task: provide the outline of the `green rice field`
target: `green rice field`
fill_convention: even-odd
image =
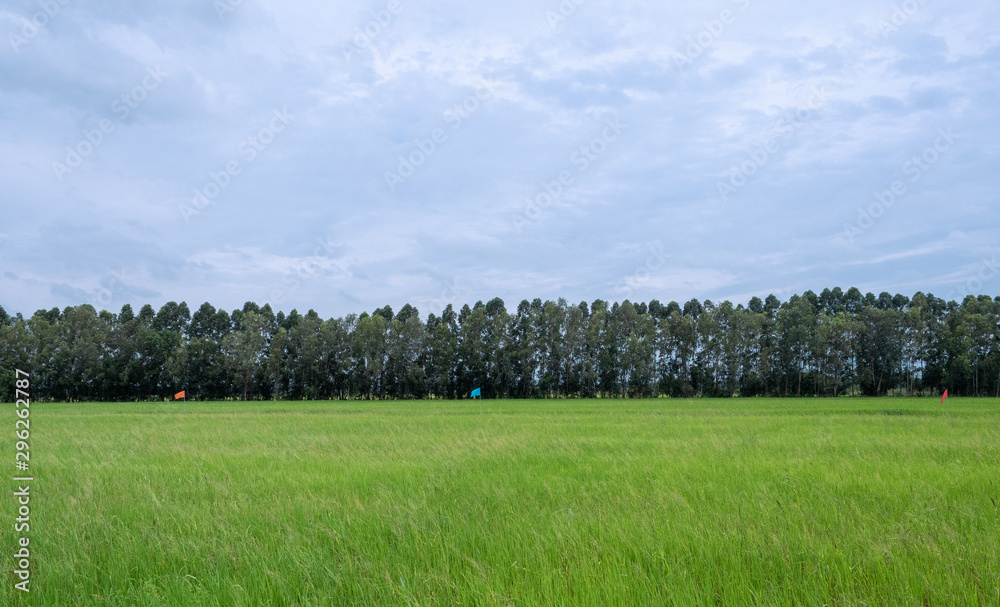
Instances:
[[[15,605],[197,606],[332,605],[480,606],[825,605],[917,606],[1000,605],[1000,400],[852,399],[616,400],[63,404],[31,405],[31,593],[14,590],[17,505],[13,480],[1,510],[6,573],[0,603]],[[14,469],[14,405],[7,407],[9,479],[21,474]]]

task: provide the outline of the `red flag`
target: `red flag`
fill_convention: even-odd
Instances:
[[[186,397],[185,391],[177,392],[174,396],[175,400],[180,399],[182,399]]]
[[[946,389],[943,394],[942,397],[941,403],[943,404],[946,399],[948,398],[948,390]]]

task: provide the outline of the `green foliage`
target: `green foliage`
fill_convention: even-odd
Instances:
[[[810,396],[940,394],[946,387],[951,394],[1000,397],[1000,300],[969,296],[959,305],[920,292],[911,297],[836,288],[793,296],[784,304],[773,295],[752,298],[746,307],[726,301],[651,302],[582,302],[523,300],[512,313],[499,298],[432,313],[422,322],[417,309],[406,303],[396,315],[388,305],[371,312],[324,320],[315,311],[282,313],[250,302],[230,313],[204,302],[192,315],[185,302],[168,302],[157,311],[145,304],[136,316],[127,304],[118,315],[84,306],[38,311],[29,319],[0,310],[0,370],[20,365],[35,376],[36,398],[55,400],[159,400],[184,388],[191,399],[410,399],[456,397],[481,387],[485,398]],[[0,395],[10,393],[9,378],[0,375]]]

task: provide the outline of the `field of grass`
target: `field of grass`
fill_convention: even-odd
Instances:
[[[3,501],[0,541],[6,572],[2,604],[151,606],[212,605],[622,605],[1000,605],[1000,401],[873,399],[803,400],[665,400],[116,404],[33,404],[31,470],[35,477],[31,507],[32,593],[13,591],[16,505],[10,491]],[[12,478],[14,406],[5,415]]]

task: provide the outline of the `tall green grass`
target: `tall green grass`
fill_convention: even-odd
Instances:
[[[1000,400],[925,401],[894,399],[784,400],[720,400],[110,404],[37,404],[32,407],[32,593],[23,597],[8,572],[0,600],[8,604],[134,606],[231,605],[1000,605]],[[14,552],[14,502],[9,492],[3,507],[2,553]],[[7,450],[13,471],[13,432]]]

